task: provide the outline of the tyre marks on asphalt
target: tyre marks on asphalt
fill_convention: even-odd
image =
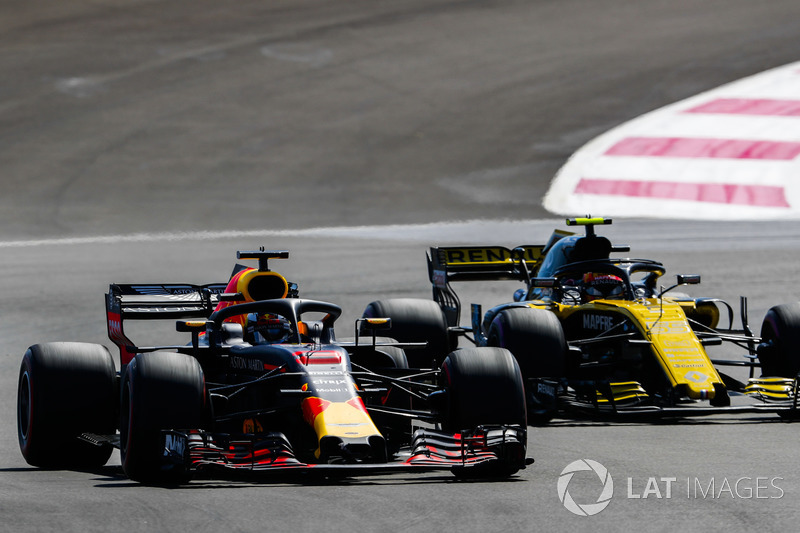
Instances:
[[[546,209],[559,214],[589,214],[670,218],[734,220],[739,219],[800,219],[800,189],[796,184],[800,176],[800,63],[793,63],[718,88],[644,115],[605,133],[578,150],[558,172],[544,200]]]

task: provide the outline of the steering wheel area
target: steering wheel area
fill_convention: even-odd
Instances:
[[[301,316],[305,313],[326,313],[321,320],[322,328],[320,335],[320,340],[325,341],[332,337],[333,324],[338,319],[342,312],[341,307],[327,302],[292,298],[284,298],[258,301],[232,305],[220,309],[211,314],[208,319],[213,323],[215,329],[220,330],[224,321],[235,316],[254,314],[271,314],[283,316],[291,325],[291,337],[288,342],[302,343],[301,332]]]
[[[656,280],[664,274],[666,270],[663,264],[655,261],[639,259],[603,259],[576,262],[565,265],[555,271],[553,276],[556,280],[555,300],[568,305],[576,305],[590,300],[587,296],[587,279],[617,279],[621,281],[622,290],[620,294],[615,294],[613,299],[632,300],[654,296],[656,292]]]

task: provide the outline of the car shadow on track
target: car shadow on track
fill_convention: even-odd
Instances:
[[[535,430],[551,428],[594,427],[630,426],[702,426],[767,424],[788,424],[795,423],[799,421],[785,420],[777,416],[771,417],[727,417],[723,415],[713,415],[702,418],[662,418],[630,420],[621,419],[555,419],[545,424],[528,426]]]
[[[461,479],[446,471],[411,473],[407,472],[385,473],[357,476],[335,475],[304,472],[279,472],[263,473],[235,472],[228,475],[208,473],[197,473],[189,482],[180,484],[144,484],[128,479],[120,464],[108,464],[98,468],[62,470],[27,466],[0,468],[0,473],[16,474],[49,475],[58,472],[68,472],[87,475],[95,488],[116,488],[149,487],[173,489],[214,489],[280,486],[313,487],[336,486],[390,486],[444,484],[478,484],[519,483],[527,481],[524,470],[510,477],[496,478]]]
[[[107,466],[89,473],[98,475],[94,479],[96,488],[154,487],[172,489],[222,489],[282,486],[311,487],[338,486],[388,486],[446,484],[473,484],[518,483],[527,481],[521,474],[506,478],[460,479],[449,473],[423,473],[414,475],[404,474],[385,474],[370,476],[327,476],[305,473],[298,475],[297,473],[259,474],[239,473],[226,477],[198,474],[187,483],[167,485],[159,484],[142,484],[128,479],[120,466]],[[20,471],[37,470],[36,468],[21,468]]]

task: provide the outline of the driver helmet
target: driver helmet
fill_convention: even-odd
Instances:
[[[620,299],[624,297],[625,287],[623,280],[618,276],[611,274],[586,273],[583,277],[584,292],[586,297],[586,301],[592,301],[598,299]]]
[[[250,316],[248,322],[248,332],[252,334],[257,341],[272,343],[277,343],[286,339],[291,332],[291,322],[282,316],[275,314],[266,313]]]

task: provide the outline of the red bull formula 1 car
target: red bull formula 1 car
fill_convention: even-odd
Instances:
[[[462,477],[509,476],[532,462],[526,458],[526,407],[520,368],[506,349],[484,347],[452,351],[437,368],[409,368],[405,350],[426,349],[426,343],[399,343],[376,334],[390,326],[390,319],[359,319],[362,334],[348,341],[337,341],[333,327],[342,310],[334,304],[298,298],[297,286],[267,267],[269,259],[289,256],[287,252],[239,252],[240,259],[258,259],[259,268],[237,266],[228,284],[112,284],[106,297],[108,334],[121,353],[119,373],[105,346],[67,342],[32,345],[23,357],[18,386],[18,434],[22,455],[32,465],[52,468],[95,467],[106,463],[114,446],[120,449],[123,470],[129,478],[148,483],[186,482],[197,471],[257,472],[317,472],[329,475],[446,469]],[[191,342],[162,346],[136,346],[126,335],[125,326],[130,320],[176,319],[178,331],[191,335]]]
[[[734,329],[732,307],[716,298],[694,298],[673,291],[677,286],[699,284],[700,275],[679,275],[675,285],[663,289],[657,281],[666,273],[662,263],[646,259],[612,258],[612,253],[629,252],[628,246],[616,246],[595,232],[595,226],[612,223],[609,218],[568,219],[568,226],[585,226],[585,236],[557,230],[546,244],[509,249],[502,246],[432,247],[428,258],[429,276],[433,286],[433,300],[384,300],[371,303],[363,315],[392,317],[397,340],[414,341],[416,331],[424,331],[430,345],[439,346],[438,353],[446,353],[464,337],[479,347],[504,347],[513,353],[525,378],[529,420],[544,422],[555,416],[683,416],[724,412],[776,412],[787,419],[797,416],[797,379],[800,368],[800,303],[777,305],[768,311],[758,337],[747,323],[747,299],[741,298],[741,327]],[[472,304],[472,327],[459,327],[461,304],[450,283],[457,281],[484,281],[489,280],[516,280],[525,284],[514,294],[514,301],[498,305],[483,313],[479,305]],[[734,347],[742,357],[713,358],[708,347],[724,344]],[[740,378],[719,371],[724,367],[739,367]]]

